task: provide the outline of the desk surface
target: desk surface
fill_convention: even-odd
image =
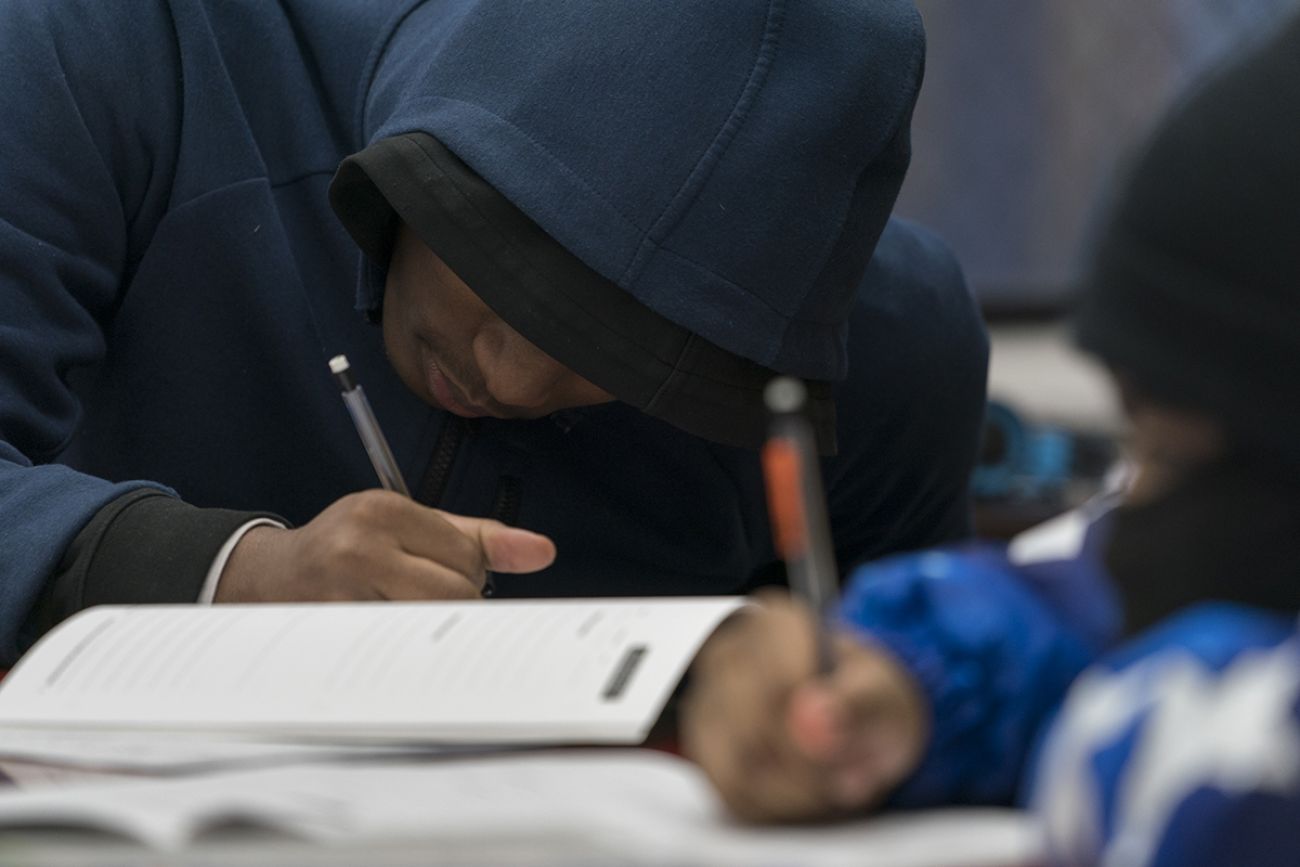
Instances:
[[[697,768],[674,756],[643,750],[561,750],[415,761],[314,763],[159,780],[116,781],[97,787],[39,787],[26,792],[30,814],[48,822],[64,816],[64,828],[38,827],[30,820],[0,834],[0,863],[38,867],[77,865],[332,865],[555,864],[669,865],[808,865],[812,867],[1022,867],[1035,863],[1041,851],[1035,827],[1026,815],[1012,810],[952,810],[888,815],[837,825],[759,828],[739,825],[726,817]],[[136,832],[149,846],[86,830],[95,825]],[[0,824],[15,824],[14,799],[0,794]],[[37,796],[55,799],[32,805]]]

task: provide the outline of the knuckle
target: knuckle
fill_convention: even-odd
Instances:
[[[349,495],[348,514],[352,521],[366,525],[383,524],[391,520],[398,503],[395,502],[396,495],[386,491],[370,490]]]
[[[353,528],[342,528],[338,531],[327,535],[315,549],[315,559],[318,567],[347,572],[359,568],[366,559],[366,551],[363,541],[364,536]]]

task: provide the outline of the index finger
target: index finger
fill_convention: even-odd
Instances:
[[[408,554],[437,564],[459,574],[481,589],[486,581],[487,559],[478,540],[463,532],[449,519],[454,516],[410,501],[404,501],[410,505],[392,509],[386,516],[386,529],[393,535],[402,551]]]

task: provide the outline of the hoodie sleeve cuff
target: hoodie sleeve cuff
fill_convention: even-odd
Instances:
[[[270,514],[195,507],[156,490],[137,490],[113,501],[99,511],[73,541],[38,602],[34,615],[39,635],[78,610],[100,604],[188,603],[197,601],[216,556],[237,529],[259,517],[285,524],[284,520]]]
[[[237,545],[250,530],[260,526],[273,526],[283,529],[287,526],[279,521],[263,517],[259,517],[246,522],[235,530],[225,542],[217,553],[209,568],[196,601],[202,605],[208,605],[213,603],[226,564]]]
[[[1021,770],[1040,727],[1078,672],[1091,661],[1093,654],[1034,593],[998,548],[966,546],[885,560],[857,571],[843,602],[842,614],[845,624],[896,657],[913,676],[928,700],[932,725],[928,749],[919,767],[890,800],[894,806],[915,807],[943,804],[1005,804],[1013,801]]]

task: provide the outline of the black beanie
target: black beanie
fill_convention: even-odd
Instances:
[[[1248,56],[1209,77],[1172,111],[1130,168],[1099,234],[1075,320],[1076,340],[1153,400],[1203,414],[1221,423],[1235,447],[1283,460],[1300,470],[1300,21],[1298,17]]]

